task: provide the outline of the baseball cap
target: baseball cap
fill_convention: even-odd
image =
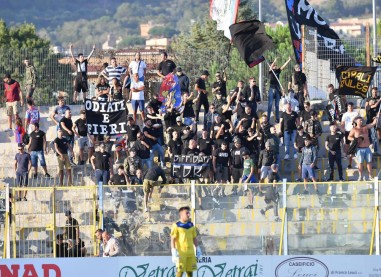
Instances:
[[[181,67],[177,67],[176,70],[178,72],[182,72],[182,68]]]
[[[71,215],[71,211],[70,210],[66,210],[65,212],[65,216],[67,216]]]
[[[209,76],[210,75],[208,71],[209,70],[203,70],[202,75],[206,75]]]
[[[179,117],[176,117],[176,122],[181,122],[182,120],[181,116],[177,116]]]

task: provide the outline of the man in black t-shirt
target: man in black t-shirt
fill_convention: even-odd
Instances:
[[[88,91],[87,77],[87,73],[88,69],[87,70],[88,63],[95,49],[95,45],[94,45],[92,50],[87,58],[85,59],[83,54],[81,53],[78,54],[78,59],[75,59],[72,50],[73,46],[74,45],[70,44],[70,53],[72,58],[72,62],[75,64],[76,68],[76,77],[75,81],[74,88],[73,102],[76,103],[77,101],[78,94],[82,91],[84,95],[83,94],[83,99],[85,99]]]
[[[367,120],[366,123],[369,124],[373,122],[374,117],[376,117],[379,110],[381,101],[381,97],[379,96],[378,95],[378,91],[377,87],[373,87],[371,91],[371,96],[367,98],[365,105],[366,113]],[[379,138],[381,138],[381,129],[379,128],[379,124],[369,129],[370,133],[371,141],[373,145],[374,152],[373,155],[376,156],[380,156],[379,151]]]
[[[193,155],[198,156],[200,154],[200,150],[197,147],[197,142],[195,140],[191,139],[189,142],[189,143],[188,147],[185,147],[182,152],[183,155]]]
[[[158,71],[157,73],[159,77],[163,78],[170,73],[171,73],[175,70],[176,66],[176,65],[173,61],[168,59],[168,54],[165,52],[163,52],[162,55],[162,60],[159,64],[158,67]]]
[[[285,151],[285,155],[284,159],[286,160],[290,159],[290,155],[295,159],[297,159],[297,155],[295,150],[293,146],[294,146],[296,135],[297,127],[299,124],[299,120],[298,116],[296,112],[292,111],[291,104],[287,102],[286,106],[286,110],[282,115],[280,121],[281,131],[283,132],[284,138]]]
[[[170,157],[173,162],[173,156],[176,155],[181,155],[182,151],[183,144],[178,131],[172,131],[172,138],[168,143],[168,149],[170,156]]]
[[[304,101],[304,109],[299,112],[300,123],[304,128],[306,122],[311,119],[312,115],[313,111],[314,112],[311,108],[311,106],[310,102],[306,101],[305,103]],[[300,104],[299,107],[301,107]]]
[[[45,159],[44,152],[47,153],[46,136],[45,132],[41,131],[39,128],[39,123],[35,123],[33,124],[32,125],[32,132],[30,135],[30,139],[29,143],[27,147],[28,152],[30,152],[31,156],[32,167],[34,171],[33,177],[37,179],[38,165],[38,160],[40,163],[40,165],[43,169],[45,178],[49,178],[51,177],[48,173]]]
[[[165,154],[162,146],[159,142],[160,134],[160,130],[161,126],[159,126],[156,124],[152,124],[152,120],[148,118],[145,122],[145,127],[143,128],[143,132],[146,138],[148,139],[150,147],[151,157],[151,161],[153,164],[155,153],[156,152],[158,153],[158,157],[160,161],[161,165],[163,169],[166,169],[165,162]]]
[[[151,146],[150,141],[149,139],[145,137],[144,133],[140,132],[137,135],[137,140],[135,146],[135,147],[137,151],[137,155],[141,158],[142,162],[142,167],[143,169],[145,164],[146,166],[146,170],[147,170],[152,167],[151,155],[150,152]]]
[[[66,138],[63,137],[63,133],[62,129],[59,129],[57,134],[58,134],[57,138],[54,141],[55,150],[57,157],[59,169],[59,172],[60,186],[63,186],[64,168],[66,168],[67,172],[68,180],[68,184],[70,187],[73,183],[72,181],[71,170],[71,166],[68,155],[68,151],[71,147]]]
[[[308,133],[304,131],[304,129],[302,125],[299,125],[297,128],[297,132],[295,140],[294,147],[296,149],[298,157],[299,160],[300,158],[303,148],[305,145],[305,140],[307,139],[311,139],[309,134]],[[298,178],[294,181],[299,182],[303,181],[302,180],[302,178],[301,173],[302,173],[301,169],[298,168]]]
[[[181,67],[177,67],[176,70],[176,74],[178,78],[178,81],[180,88],[182,94],[186,92],[188,93],[190,92],[189,90],[190,82],[188,76],[185,74],[183,72]]]
[[[242,93],[247,101],[247,104],[251,106],[253,111],[256,113],[257,111],[257,104],[261,102],[261,97],[259,88],[257,85],[257,83],[254,77],[251,77],[249,80],[249,84],[246,86],[245,87]]]
[[[126,128],[127,132],[127,136],[128,148],[134,148],[137,140],[137,135],[140,131],[140,128],[137,124],[136,126],[134,119],[133,121],[133,117],[129,116],[127,119],[127,126]]]
[[[65,112],[65,116],[61,119],[60,124],[60,129],[62,130],[62,134],[63,136],[68,142],[71,148],[69,150],[68,154],[71,165],[75,165],[74,160],[73,162],[74,153],[70,150],[73,148],[74,142],[74,133],[72,129],[73,127],[73,122],[71,118],[72,116],[71,110],[66,110]]]
[[[299,63],[294,66],[294,72],[292,76],[292,87],[295,93],[295,97],[298,101],[299,103],[299,107],[300,111],[304,111],[304,106],[305,100],[308,96],[307,81],[306,75],[301,71]]]
[[[120,165],[118,168],[117,174],[114,174],[112,178],[111,177],[108,184],[111,185],[128,185],[129,183],[128,179],[129,179],[127,175],[126,174],[124,169],[125,169],[123,165]]]
[[[279,105],[280,99],[283,94],[283,92],[281,92],[280,85],[278,81],[279,80],[281,71],[284,69],[291,60],[291,56],[280,69],[279,67],[278,69],[276,62],[276,58],[274,61],[270,66],[269,74],[270,82],[270,86],[268,94],[268,111],[267,113],[269,121],[270,122],[271,113],[272,109],[273,102],[275,101],[275,120],[277,124],[280,120],[279,115]]]
[[[212,139],[208,136],[208,130],[204,129],[203,128],[201,136],[198,140],[198,144],[200,152],[207,156],[211,156],[214,150],[214,143]]]
[[[108,184],[109,178],[110,180],[110,175],[113,176],[113,170],[111,169],[112,165],[111,154],[105,151],[105,146],[106,145],[102,144],[99,147],[100,151],[96,151],[93,156],[92,155],[91,162],[92,166],[95,171],[95,177],[97,186],[101,180],[103,184]]]
[[[197,97],[192,101],[196,103],[196,107],[195,111],[196,117],[196,122],[200,121],[199,120],[199,115],[201,107],[202,105],[204,109],[204,116],[209,110],[209,104],[207,92],[206,87],[206,81],[208,80],[209,72],[205,69],[202,73],[201,77],[197,79],[195,86],[195,89],[198,93]]]
[[[220,92],[222,96],[223,99],[226,99],[227,95],[227,90],[226,85],[227,77],[225,72],[224,70],[221,77],[221,72],[216,72],[215,78],[216,76],[216,82],[213,83],[213,86],[212,93],[215,94],[218,92]]]
[[[16,154],[14,159],[15,161],[14,167],[16,172],[16,181],[19,187],[24,187],[28,186],[28,174],[31,168],[31,159],[30,154],[24,151],[24,149],[23,144],[19,143],[18,146],[18,153]],[[23,193],[23,200],[26,201],[28,200],[26,198],[27,190],[23,191],[21,191],[17,192],[18,196],[16,200],[21,202],[21,196]]]
[[[159,185],[158,179],[160,176],[162,180],[161,185],[166,184],[167,180],[165,174],[165,173],[161,167],[157,166],[152,166],[154,167],[149,168],[144,177],[143,185],[144,193],[144,202],[145,212],[148,212],[148,198],[151,198],[152,196],[153,189],[154,187]],[[159,192],[162,191],[160,187]]]
[[[248,153],[250,152],[249,151],[246,147],[242,146],[241,140],[237,136],[234,140],[234,144],[231,150],[231,158],[232,156],[231,165],[231,173],[233,180],[233,184],[238,184],[243,174],[243,161],[244,163],[243,157],[243,153],[247,152]],[[234,185],[233,190],[233,194],[237,196],[237,191],[238,187],[237,185]]]
[[[85,110],[81,110],[80,113],[80,118],[75,121],[72,129],[74,133],[77,137],[78,139],[79,153],[79,157],[80,159],[78,163],[79,165],[83,165],[85,164],[84,155],[84,150],[86,145],[88,148],[88,160],[90,161],[92,156],[94,152],[94,144],[91,137],[88,134],[87,123],[86,118],[86,114]]]
[[[218,183],[222,183],[225,184],[229,178],[229,168],[231,164],[231,156],[230,151],[229,151],[227,142],[224,141],[219,148],[216,149],[213,153],[213,169],[215,173],[215,178]],[[223,187],[222,190],[215,191],[217,196],[218,195],[224,197],[225,195],[225,187]],[[220,193],[217,192],[219,191]]]
[[[343,177],[343,173],[341,159],[341,145],[343,142],[343,135],[337,133],[337,128],[335,124],[331,124],[330,127],[330,135],[327,136],[325,142],[325,147],[328,152],[329,165],[330,169],[330,176],[328,180],[329,181],[333,181],[334,179],[334,163],[336,162],[338,168],[339,178],[340,181],[344,181]]]
[[[72,211],[69,210],[65,211],[65,215],[67,218],[65,224],[64,233],[64,237],[65,235],[67,240],[68,239],[73,240],[73,244],[75,244],[79,242],[80,235],[79,224],[77,220],[71,216],[71,212]]]

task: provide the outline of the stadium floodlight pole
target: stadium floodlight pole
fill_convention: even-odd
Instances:
[[[260,94],[261,92],[263,97],[263,90],[264,92],[263,83],[263,67],[261,62],[259,65],[259,84]],[[259,21],[262,21],[262,0],[259,0],[258,13],[258,17]]]

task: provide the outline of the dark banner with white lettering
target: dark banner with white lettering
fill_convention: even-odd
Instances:
[[[302,66],[302,55],[306,54],[302,52],[302,36],[301,25],[310,26],[308,27],[316,28],[317,52],[317,57],[320,59],[331,60],[331,70],[337,65],[346,65],[351,66],[355,65],[355,60],[345,53],[345,49],[343,44],[339,37],[330,27],[326,22],[310,4],[305,0],[285,0],[287,14],[291,36],[295,54],[296,60]]]
[[[171,173],[171,177],[184,178],[193,179],[202,178],[203,173],[211,166],[211,156],[189,155],[174,155],[172,164]]]
[[[365,99],[374,75],[376,71],[377,67],[364,67],[366,66],[359,67],[355,67],[341,66],[336,69],[336,75],[338,79],[339,83],[339,95],[353,95],[360,96]]]
[[[126,104],[124,100],[118,101],[106,102],[86,99],[85,104],[86,118],[88,130],[88,133],[92,135],[111,135],[124,134],[128,131],[126,129],[127,123],[127,109]]]

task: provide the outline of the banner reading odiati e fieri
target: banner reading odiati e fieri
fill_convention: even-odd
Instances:
[[[92,135],[110,135],[125,134],[127,131],[126,127],[127,125],[127,109],[125,100],[106,102],[86,99],[85,103],[86,119],[87,123],[88,133]]]

